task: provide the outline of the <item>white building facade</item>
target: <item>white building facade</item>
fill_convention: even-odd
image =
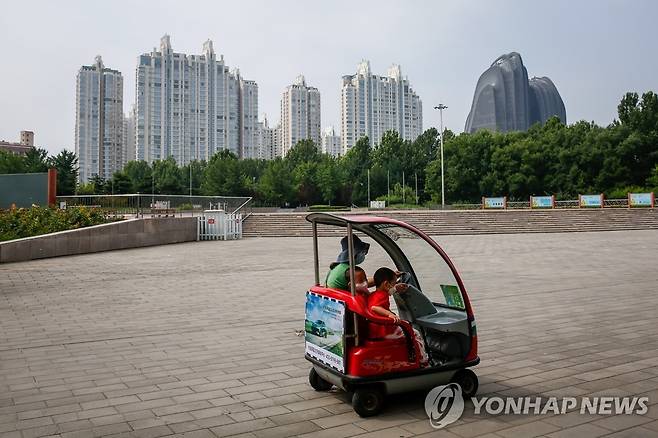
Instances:
[[[165,35],[161,40],[160,49],[140,56],[136,73],[136,158],[150,162],[172,156],[180,166],[192,160],[209,160],[216,152],[226,149],[241,157],[245,154],[252,154],[255,147],[258,125],[258,90],[255,82],[243,80],[238,70],[230,71],[222,56],[216,57],[211,40],[205,41],[202,55],[189,55],[173,52],[169,36]]]
[[[322,133],[321,146],[322,144],[322,152],[326,154],[330,155],[334,157],[339,157],[343,155],[343,150],[341,142],[341,137],[335,133],[334,127],[330,127],[325,129]]]
[[[257,148],[258,153],[256,158],[267,160],[271,160],[282,156],[281,137],[281,126],[271,127],[270,128],[267,116],[265,116],[263,121],[259,123],[259,130]]]
[[[422,101],[413,90],[407,78],[402,77],[401,70],[398,65],[393,65],[388,71],[387,76],[378,76],[371,73],[369,61],[362,61],[358,66],[356,75],[343,76],[341,96],[341,139],[344,154],[362,137],[367,135],[372,146],[378,144],[386,131],[396,130],[403,139],[413,141],[422,133]]]
[[[135,134],[136,110],[135,106],[133,105],[130,111],[123,119],[122,153],[123,157],[123,167],[127,162],[136,160]]]
[[[281,140],[282,154],[285,156],[290,149],[300,140],[309,139],[313,141],[318,148],[320,147],[321,133],[321,121],[320,94],[317,88],[308,86],[305,81],[304,76],[299,76],[294,83],[286,88],[281,99]]]
[[[237,72],[240,82],[240,98],[239,96],[240,107],[239,111],[240,117],[240,152],[239,156],[242,158],[258,158],[258,138],[259,132],[258,109],[258,87],[255,81],[245,80]]]
[[[112,176],[114,172],[122,168],[124,160],[122,151],[123,123],[123,78],[119,71],[105,68],[101,57],[97,56],[93,65],[80,67],[76,79],[76,113],[75,136],[75,150],[79,165],[79,181],[86,184],[95,174],[107,180]]]

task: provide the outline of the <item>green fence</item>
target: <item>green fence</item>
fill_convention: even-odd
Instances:
[[[47,206],[48,200],[48,173],[31,173],[29,174],[0,174],[0,209],[7,209],[14,205],[19,208],[24,207],[30,207],[34,204],[42,206]]]

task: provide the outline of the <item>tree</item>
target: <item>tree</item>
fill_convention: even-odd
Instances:
[[[174,158],[170,156],[163,160],[157,160],[153,162],[152,171],[155,187],[155,192],[161,194],[178,194],[182,192],[182,188],[180,170],[178,167]]]
[[[406,151],[408,145],[404,142],[397,132],[393,131],[387,131],[383,136],[381,141],[372,151],[372,165],[369,167],[375,167],[376,171],[374,173],[378,176],[383,173],[385,179],[381,182],[379,177],[376,177],[374,187],[376,193],[386,193],[386,184],[389,177],[392,182],[398,181],[402,182],[402,173],[405,169],[408,159],[408,151]],[[383,187],[379,186],[383,183]]]
[[[296,193],[296,199],[300,204],[311,205],[316,203],[320,198],[317,181],[317,163],[313,162],[303,162],[296,166],[293,171],[293,182]]]
[[[259,182],[258,191],[263,200],[273,205],[282,206],[292,201],[293,193],[293,186],[290,176],[289,165],[281,158],[279,157],[274,160],[270,161]]]
[[[82,183],[77,186],[76,193],[78,195],[91,195],[98,194],[93,183],[91,182],[87,182],[89,183]]]
[[[207,162],[203,161],[194,160],[182,167],[180,173],[183,192],[190,195],[190,186],[192,195],[199,195],[201,192],[201,186],[203,181],[203,177]],[[192,179],[192,184],[190,184],[190,174]]]
[[[25,173],[25,166],[23,158],[19,156],[4,150],[0,150],[0,174]]]
[[[349,204],[364,204],[367,198],[367,170],[372,166],[371,155],[371,149],[368,137],[364,136],[359,139],[355,144],[340,160],[340,164],[344,171],[343,192],[342,198]]]
[[[57,171],[57,195],[73,195],[75,192],[78,173],[78,160],[74,152],[64,149],[55,156],[48,159],[48,165],[55,168]]]
[[[132,189],[132,181],[123,171],[118,171],[114,173],[110,182],[106,184],[106,191],[108,191],[112,194],[126,194],[131,193]]]
[[[656,165],[652,171],[650,176],[647,179],[646,183],[646,187],[654,191],[654,192],[658,191],[658,165]]]
[[[618,106],[618,112],[619,118],[622,124],[627,125],[634,130],[646,133],[655,132],[658,128],[658,95],[650,90],[642,95],[641,100],[637,93],[626,93]]]
[[[45,149],[39,148],[30,148],[26,154],[23,159],[24,167],[24,173],[36,173],[47,172],[48,168],[48,153]]]
[[[320,196],[323,202],[327,204],[333,204],[338,198],[338,191],[343,182],[339,166],[336,159],[328,155],[324,155],[318,165],[316,177],[316,183],[318,187]]]
[[[244,180],[240,171],[240,164],[236,155],[228,150],[222,150],[211,157],[205,170],[202,186],[202,190],[204,194],[212,196],[220,195],[233,196],[238,196],[242,193]]]
[[[297,142],[288,152],[285,158],[285,160],[289,165],[292,170],[299,165],[303,163],[315,162],[319,160],[320,154],[317,146],[311,139],[304,139]]]
[[[124,167],[123,171],[130,180],[131,182],[131,191],[135,193],[151,193],[153,189],[152,169],[146,161],[141,160],[137,161],[129,161]]]
[[[89,183],[91,183],[93,187],[94,192],[92,193],[96,194],[100,194],[106,192],[105,188],[106,182],[100,175],[93,175],[90,179]]]

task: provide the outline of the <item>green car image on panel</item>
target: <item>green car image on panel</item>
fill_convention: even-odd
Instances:
[[[320,320],[310,321],[307,319],[305,321],[305,331],[312,334],[325,338],[327,337],[327,329],[324,321]]]

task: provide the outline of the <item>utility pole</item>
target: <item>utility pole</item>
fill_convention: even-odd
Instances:
[[[387,194],[388,202],[390,202],[390,170],[387,170]]]
[[[189,193],[190,199],[192,196],[192,161],[190,161],[189,164],[189,178],[190,182],[189,187]],[[191,203],[191,198],[190,201]]]
[[[367,207],[369,210],[370,206],[370,171],[368,168],[367,173],[367,192],[368,202]]]
[[[416,204],[418,204],[418,184],[417,173],[415,173],[415,192]]]
[[[405,174],[403,170],[402,175],[402,190],[403,204],[407,203],[406,202],[405,191]]]
[[[443,110],[449,108],[442,103],[434,107],[434,109],[438,109],[440,113],[440,146],[441,168],[441,201],[442,209],[446,208],[445,207],[445,195],[444,172],[444,159],[443,146],[444,140],[443,142],[444,132],[443,127],[442,114]]]

